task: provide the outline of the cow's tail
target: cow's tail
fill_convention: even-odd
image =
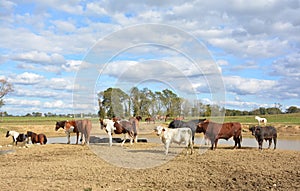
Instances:
[[[239,140],[240,138],[240,144],[242,141],[242,133],[240,133]]]

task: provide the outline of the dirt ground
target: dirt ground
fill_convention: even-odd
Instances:
[[[3,145],[0,149],[0,190],[77,190],[81,191],[88,190],[209,190],[300,190],[300,151],[266,150],[260,151],[255,148],[244,148],[234,150],[225,146],[221,146],[215,151],[200,149],[199,145],[195,145],[195,151],[193,155],[185,155],[185,151],[179,146],[173,144],[169,156],[165,156],[162,144],[156,143],[138,143],[131,146],[127,143],[122,149],[117,142],[110,148],[105,144],[91,144],[90,146],[59,144],[33,145],[26,147],[7,146]],[[96,135],[101,135],[102,131],[96,129],[92,132]],[[143,127],[150,131],[153,125]],[[151,138],[154,134],[142,135]]]

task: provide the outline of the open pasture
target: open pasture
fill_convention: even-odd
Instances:
[[[207,190],[300,190],[300,165],[299,161],[300,151],[268,150],[258,151],[258,148],[243,147],[239,149],[231,150],[232,146],[220,145],[216,151],[207,150],[203,152],[199,150],[199,145],[195,145],[195,153],[191,155],[185,155],[184,151],[171,159],[161,159],[166,161],[156,167],[136,169],[116,166],[102,158],[87,146],[59,143],[61,144],[32,145],[27,148],[13,146],[9,147],[4,145],[11,143],[11,138],[5,138],[6,130],[16,130],[22,132],[29,130],[39,133],[45,133],[47,137],[66,136],[62,130],[54,131],[55,121],[66,120],[62,118],[31,118],[11,117],[3,120],[0,124],[0,155],[0,185],[3,190],[46,190],[76,190],[80,191],[89,190]],[[162,150],[152,148],[163,144],[144,143],[138,143],[131,146],[126,142],[123,149],[118,142],[110,148],[105,148],[106,155],[114,156],[121,149],[129,153],[135,153],[142,157],[149,153],[161,156],[165,155]],[[287,129],[293,128],[294,138],[299,138],[299,124],[296,116],[286,116],[288,120],[292,119],[290,124],[280,115],[275,122],[283,125],[276,127],[279,131],[279,140],[281,135],[289,137],[292,132],[285,133]],[[226,118],[225,121],[240,121],[244,126],[243,136],[252,136],[247,129],[248,125],[257,124],[253,116],[247,116],[243,118]],[[165,125],[165,123],[148,124],[142,121],[140,131],[143,137],[154,137],[153,128],[159,124]],[[101,130],[97,119],[93,119],[92,135],[106,136],[105,132]],[[268,120],[272,124],[272,118],[265,116]],[[147,157],[143,161],[147,167]],[[203,137],[197,133],[196,138]],[[171,147],[177,147],[173,143]]]

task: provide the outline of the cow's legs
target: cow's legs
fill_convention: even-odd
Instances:
[[[111,148],[112,144],[112,134],[109,130],[108,132],[109,140],[109,145]]]
[[[272,143],[272,139],[273,138],[269,139],[269,144],[268,149],[270,149]]]
[[[262,145],[263,141],[260,140],[258,143],[259,143],[259,149],[262,150]]]
[[[238,138],[237,137],[233,137],[235,144],[233,148],[234,150],[237,146],[238,142]]]
[[[191,150],[191,154],[193,154],[193,142],[190,140],[188,144],[187,150],[189,147]],[[187,151],[188,153],[188,150]]]
[[[215,149],[214,148],[214,141],[215,140],[211,139],[211,150]]]
[[[168,151],[170,143],[170,141],[166,141],[165,146],[165,155],[168,155]]]
[[[214,150],[216,150],[218,141],[218,139],[216,139],[215,142],[215,146]]]
[[[77,137],[76,142],[76,144],[78,144],[79,134],[79,132],[76,132]]]

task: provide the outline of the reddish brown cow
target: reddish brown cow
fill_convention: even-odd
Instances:
[[[199,133],[203,132],[207,138],[211,141],[211,148],[212,150],[217,148],[217,144],[219,139],[224,139],[228,140],[229,138],[234,137],[233,138],[235,142],[234,148],[236,148],[238,144],[238,148],[241,148],[242,135],[241,132],[241,124],[237,122],[233,122],[220,124],[218,123],[212,122],[208,120],[199,123],[197,127],[196,132]]]

